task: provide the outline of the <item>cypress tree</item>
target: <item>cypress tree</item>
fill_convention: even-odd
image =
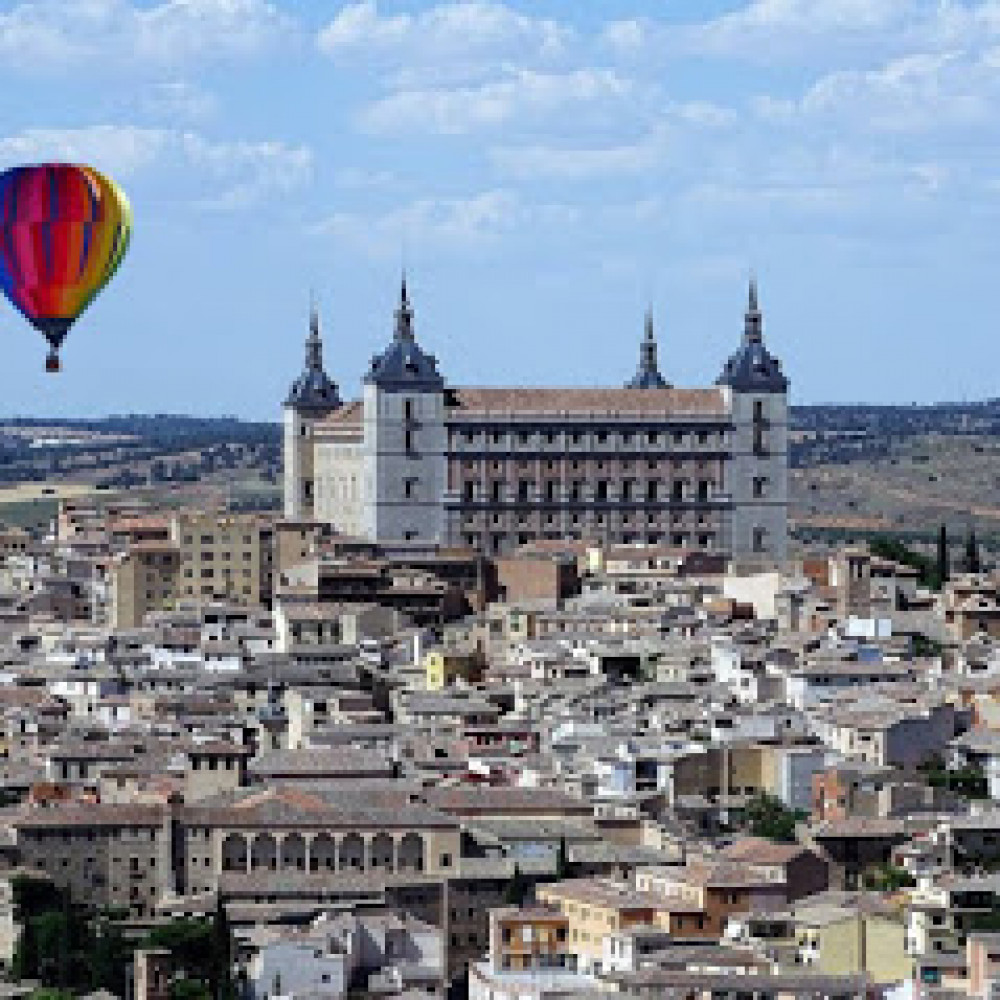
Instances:
[[[215,1000],[229,1000],[234,994],[232,978],[232,941],[227,912],[221,898],[217,896],[212,928],[211,975],[210,987]]]
[[[947,530],[946,526],[943,522],[940,526],[937,545],[937,582],[939,590],[949,580],[949,567],[948,544]]]
[[[560,838],[556,864],[556,879],[563,880],[569,877],[570,865],[568,854],[568,850],[565,836]]]
[[[21,930],[14,953],[12,965],[13,977],[15,981],[38,978],[38,947],[36,931],[33,920],[27,915],[23,913]]]
[[[515,863],[514,871],[504,891],[504,901],[507,905],[518,906],[522,906],[527,893],[527,885],[520,868],[519,864]]]
[[[978,544],[976,537],[974,528],[971,528],[966,542],[965,565],[966,571],[971,574],[978,574],[981,570],[981,563]]]

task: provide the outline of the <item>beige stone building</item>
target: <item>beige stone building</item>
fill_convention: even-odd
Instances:
[[[417,875],[444,881],[459,874],[460,826],[456,819],[422,805],[402,802],[398,796],[368,805],[338,805],[303,790],[260,788],[239,791],[204,803],[168,806],[112,804],[87,804],[28,810],[12,822],[25,868],[48,874],[57,884],[68,887],[76,901],[97,907],[122,907],[138,920],[151,916],[158,901],[169,893],[205,893],[217,891],[223,878],[234,888],[251,887],[259,877],[276,874],[288,877],[371,873],[398,876]]]
[[[172,610],[181,601],[223,600],[244,605],[269,604],[274,584],[274,533],[272,519],[256,514],[236,514],[212,511],[180,511],[170,516],[168,537],[128,539],[122,552],[114,557],[109,568],[110,626],[118,629],[139,627],[150,612]]]
[[[274,535],[271,520],[255,514],[238,514],[203,512],[181,512],[172,518],[171,535],[180,552],[181,566],[180,595],[187,597],[222,599],[243,604],[265,604],[269,602],[273,587]]]
[[[171,832],[168,810],[151,805],[64,805],[56,809],[33,809],[13,822],[24,867],[48,874],[59,886],[68,887],[75,901],[99,908],[122,908],[135,918],[150,916],[157,901],[171,881]]]
[[[169,609],[174,606],[178,597],[180,554],[171,541],[145,541],[136,543],[125,552],[115,557],[109,568],[110,596],[110,626],[117,629],[135,628],[141,625],[149,612]]]

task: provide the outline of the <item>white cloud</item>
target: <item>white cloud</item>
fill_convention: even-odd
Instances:
[[[831,43],[858,40],[882,33],[905,22],[915,11],[919,0],[753,0],[744,7],[699,25],[690,26],[683,34],[687,45],[697,50],[714,54],[769,59],[779,52],[786,54],[800,52],[803,45],[813,42]]]
[[[546,73],[523,69],[508,71],[504,78],[471,87],[403,90],[376,101],[363,111],[361,122],[368,131],[379,133],[416,133],[461,134],[484,128],[504,126],[518,120],[542,117],[562,110],[605,107],[623,104],[633,93],[633,84],[610,69],[582,69],[565,73]]]
[[[400,247],[408,243],[425,247],[465,248],[492,241],[514,226],[521,211],[519,200],[508,191],[497,189],[462,198],[423,198],[375,216],[349,212],[336,212],[313,229],[316,233],[332,236],[375,256],[398,253]]]
[[[7,167],[25,162],[61,161],[90,163],[114,176],[127,177],[157,161],[167,151],[172,135],[166,130],[128,126],[98,125],[76,129],[29,129],[17,135],[0,138],[0,165]]]
[[[730,110],[709,102],[670,103],[652,113],[653,122],[639,138],[626,142],[610,142],[598,145],[550,144],[501,145],[490,150],[490,161],[500,170],[522,179],[553,178],[584,180],[598,177],[643,174],[666,164],[672,152],[682,149],[686,141],[704,132],[716,133],[719,129],[733,125],[737,116]]]
[[[336,212],[313,228],[313,234],[329,236],[371,256],[383,258],[397,255],[403,245],[419,246],[423,249],[459,252],[490,247],[498,244],[504,238],[534,226],[566,227],[577,218],[576,210],[569,206],[554,204],[527,204],[514,192],[499,188],[461,197],[422,198],[380,213]]]
[[[302,186],[310,179],[313,167],[312,153],[307,147],[292,147],[280,142],[213,142],[189,131],[178,138],[183,157],[194,167],[200,169],[223,185],[222,190],[201,200],[202,206],[220,209],[237,209],[252,206],[269,195],[286,193]]]
[[[601,31],[600,39],[603,44],[620,54],[625,55],[635,54],[641,50],[647,38],[649,30],[649,25],[648,21],[633,18],[624,20],[609,22]]]
[[[190,58],[253,55],[270,46],[276,38],[290,31],[293,23],[276,5],[265,0],[167,0],[155,7],[132,11],[137,52],[140,58],[169,63]]]
[[[311,178],[313,162],[310,150],[277,142],[215,142],[193,132],[125,126],[100,125],[79,129],[34,129],[0,139],[0,168],[25,162],[64,161],[89,163],[117,178],[127,179],[151,168],[179,171],[178,185],[193,187],[192,199],[202,207],[232,209],[247,207],[274,193],[285,193],[303,185]]]
[[[197,86],[186,81],[166,81],[153,86],[142,102],[144,110],[171,119],[186,121],[199,121],[210,117],[216,110],[217,102],[214,96]]]
[[[522,179],[548,177],[579,180],[608,175],[636,174],[647,170],[658,162],[664,152],[659,137],[645,137],[637,142],[614,146],[586,148],[575,148],[538,145],[499,147],[490,151],[490,157],[495,166],[506,173]]]
[[[172,65],[192,59],[210,59],[249,56],[267,49],[294,31],[294,21],[269,0],[164,0],[147,7],[125,0],[23,0],[6,13],[0,13],[0,54],[6,67],[40,72],[99,59],[106,65]]]
[[[938,52],[965,46],[977,47],[987,38],[1000,38],[1000,0],[747,0],[739,7],[709,20],[681,22],[642,17],[608,22],[600,32],[598,41],[622,60],[650,59],[660,61],[682,55],[711,56],[744,60],[770,65],[777,61],[830,66],[850,53],[886,60],[917,51]]]
[[[320,50],[333,57],[360,56],[367,58],[379,55],[421,64],[450,60],[482,64],[483,59],[496,60],[515,56],[519,58],[549,58],[562,52],[571,33],[553,20],[528,16],[494,0],[464,0],[434,5],[417,13],[381,14],[375,0],[348,4],[319,34],[317,40]]]
[[[1000,78],[987,57],[970,59],[961,52],[916,54],[892,60],[876,70],[843,70],[826,75],[810,87],[801,98],[780,100],[765,98],[755,104],[762,117],[778,122],[830,121],[860,132],[872,130],[890,132],[943,131],[995,122],[997,101],[1000,96]]]

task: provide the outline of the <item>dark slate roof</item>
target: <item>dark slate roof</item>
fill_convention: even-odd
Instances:
[[[627,384],[626,388],[637,389],[662,388],[668,387],[669,384],[657,370],[649,371],[640,369],[632,379]]]
[[[407,389],[429,391],[442,390],[445,383],[437,368],[437,360],[435,356],[423,350],[416,341],[413,330],[413,313],[409,302],[404,278],[401,290],[400,304],[395,314],[396,324],[393,340],[383,352],[374,356],[364,381],[385,388]]]
[[[644,335],[640,350],[639,366],[635,375],[625,386],[630,389],[670,388],[669,384],[658,369],[657,350],[657,345],[654,332],[652,314],[649,310],[646,315]]]
[[[782,393],[788,390],[788,380],[782,371],[780,361],[769,352],[763,342],[761,314],[758,307],[756,283],[751,281],[748,307],[745,317],[744,337],[739,349],[730,357],[717,381],[718,385],[727,385],[738,391],[770,393]]]
[[[319,332],[318,315],[313,310],[310,320],[310,333],[306,343],[306,355],[305,364],[302,374],[293,382],[285,404],[300,410],[327,411],[335,409],[341,405],[338,388],[335,382],[330,379],[324,371],[322,359],[322,343]]]

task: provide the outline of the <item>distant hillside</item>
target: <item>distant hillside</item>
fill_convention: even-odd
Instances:
[[[791,463],[793,467],[802,468],[888,458],[895,448],[914,438],[925,436],[995,437],[1000,434],[1000,399],[973,403],[945,403],[929,405],[891,406],[860,404],[795,406],[791,408],[791,426],[792,430]]]
[[[275,422],[246,421],[233,417],[198,417],[164,414],[150,415],[117,415],[101,418],[79,419],[23,417],[0,419],[0,437],[11,437],[11,431],[23,432],[37,430],[41,438],[49,428],[62,428],[106,436],[130,438],[150,446],[172,450],[205,447],[221,443],[252,445],[280,444],[280,425]],[[23,440],[26,435],[18,433],[18,437]]]

